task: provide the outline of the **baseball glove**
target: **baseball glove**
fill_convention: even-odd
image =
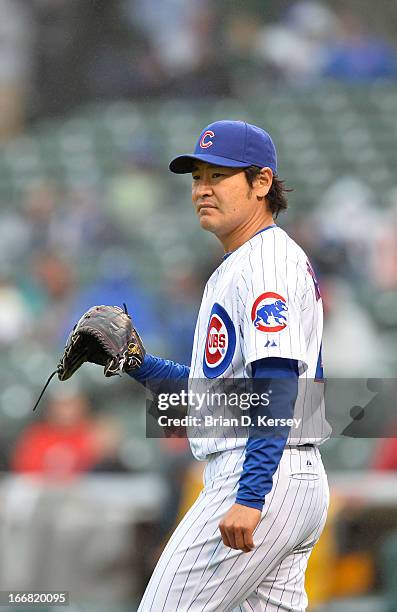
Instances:
[[[89,362],[104,366],[104,373],[106,377],[120,375],[122,371],[130,371],[141,366],[146,353],[145,349],[138,333],[134,327],[125,304],[123,309],[117,306],[108,306],[104,305],[91,307],[79,320],[70,334],[56,369],[49,378],[33,409],[35,410],[44,392],[53,376],[57,373],[59,380],[64,381],[70,378],[80,367],[84,362]]]
[[[124,304],[124,310],[117,306],[102,306],[93,306],[83,315],[73,329],[68,339],[62,356],[58,364],[57,371],[59,380],[63,381],[69,379],[85,361],[104,366],[104,373],[106,377],[120,375],[122,371],[137,369],[142,363],[145,355],[145,349],[138,333],[133,326],[132,321]]]

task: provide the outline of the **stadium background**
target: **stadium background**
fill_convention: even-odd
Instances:
[[[289,213],[278,220],[310,255],[320,279],[325,309],[324,358],[327,376],[347,379],[394,378],[397,364],[397,75],[396,2],[370,0],[315,2],[203,0],[0,0],[0,468],[0,589],[70,589],[75,609],[133,611],[167,535],[200,488],[200,466],[193,464],[185,440],[145,439],[145,396],[132,379],[105,380],[99,368],[87,365],[65,384],[54,381],[36,416],[30,411],[43,383],[56,364],[67,334],[82,312],[95,303],[127,304],[149,351],[188,364],[194,324],[204,282],[220,260],[221,252],[213,237],[200,232],[190,204],[190,179],[171,176],[167,169],[169,158],[190,148],[202,126],[221,118],[245,119],[271,131],[279,151],[279,173],[291,188]],[[393,438],[372,438],[333,438],[322,449],[333,492],[329,526],[311,562],[307,579],[314,612],[392,612],[397,610],[397,448]],[[384,421],[385,431],[394,432],[395,423]]]

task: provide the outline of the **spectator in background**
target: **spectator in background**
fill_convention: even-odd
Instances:
[[[26,336],[29,331],[32,318],[32,313],[20,289],[14,283],[11,279],[9,273],[0,270],[0,348],[14,345],[12,344]]]
[[[338,13],[338,27],[336,36],[329,45],[327,53],[327,59],[323,72],[323,76],[350,82],[367,82],[382,78],[395,78],[397,74],[397,59],[396,50],[385,40],[371,31],[368,26],[364,24],[357,15],[345,8]]]
[[[45,296],[45,300],[52,306],[59,302],[64,302],[71,292],[74,282],[74,274],[73,267],[63,258],[59,256],[56,252],[48,251],[41,251],[33,263],[33,273],[41,287]]]
[[[381,217],[374,192],[357,177],[347,175],[336,178],[329,188],[325,190],[318,205],[310,217],[316,242],[313,246],[320,265],[323,258],[327,259],[331,248],[336,261],[338,252],[343,255],[343,259],[339,258],[339,263],[345,258],[342,275],[357,286],[361,281],[366,282],[370,273],[371,259],[373,255],[375,239],[373,228],[377,227]],[[342,266],[338,265],[334,271],[340,274]]]
[[[172,359],[180,363],[190,363],[191,357],[191,351],[194,335],[194,321],[197,314],[197,302],[202,293],[202,282],[197,273],[187,266],[182,268],[174,267],[168,270],[166,284],[167,290],[165,320],[165,325],[169,340],[172,350],[170,356]]]
[[[122,424],[115,417],[108,415],[95,415],[88,399],[85,395],[72,389],[52,391],[42,420],[28,424],[17,440],[11,455],[10,463],[12,471],[22,474],[35,474],[48,479],[63,481],[87,472],[126,472],[131,470],[121,459],[120,450],[124,438]]]
[[[35,251],[45,249],[51,247],[51,225],[58,203],[61,199],[61,195],[56,185],[50,181],[44,180],[26,191],[22,204],[22,208],[25,222],[29,230],[29,240],[27,246],[27,255]]]
[[[106,216],[103,209],[102,194],[90,184],[71,185],[56,201],[56,207],[51,216],[51,222],[49,226],[49,242],[58,252],[68,258],[73,258],[76,262],[82,257],[86,258],[92,254],[96,256],[98,249],[103,249],[107,244],[112,244],[119,234],[113,224],[111,216]]]
[[[147,217],[155,212],[164,202],[164,179],[160,172],[159,153],[155,134],[147,134],[142,132],[132,135],[129,148],[125,151],[120,164],[120,169],[112,178],[109,183],[109,196],[106,202],[109,217],[113,219],[119,232],[127,236],[135,235],[138,239],[141,232],[141,224]]]
[[[204,97],[210,95],[225,95],[229,93],[228,76],[225,67],[225,55],[219,44],[219,30],[222,26],[218,21],[217,8],[206,0],[147,0],[141,3],[128,0],[126,13],[132,27],[137,27],[144,32],[155,55],[157,64],[162,74],[162,87],[158,87],[158,93],[168,93],[173,97],[177,96],[192,97],[190,96]]]
[[[222,54],[227,58],[225,63],[227,68],[230,85],[233,94],[237,99],[241,98],[242,93],[254,95],[257,87],[263,87],[263,80],[272,77],[272,71],[267,65],[263,66],[263,58],[257,52],[257,41],[262,35],[264,24],[264,11],[255,12],[239,5],[233,5],[224,17],[224,24],[221,30]]]
[[[86,25],[86,31],[83,43],[83,56],[82,65],[87,92],[91,98],[118,99],[123,97],[144,98],[160,92],[163,81],[163,72],[161,64],[161,58],[157,56],[149,38],[139,22],[126,18],[123,9],[123,3],[118,1],[98,0],[94,3],[90,2],[79,3],[80,17]],[[144,10],[146,3],[138,3],[140,12]],[[156,14],[155,21],[160,18]]]
[[[376,205],[376,194],[359,179],[353,176],[342,176],[334,181],[332,185],[326,190],[308,222],[311,230],[311,252],[314,256],[321,275],[320,281],[324,302],[324,361],[327,365],[327,375],[344,377],[379,376],[386,375],[388,359],[384,346],[369,312],[365,291],[369,278],[376,237],[374,231],[382,216]],[[343,346],[343,361],[339,358]],[[370,300],[374,302],[372,294]]]
[[[77,271],[71,261],[59,256],[56,251],[42,251],[32,258],[30,265],[31,278],[26,278],[22,284],[22,288],[25,298],[35,315],[34,327],[31,332],[45,345],[52,348],[54,344],[63,345],[65,338],[63,332],[62,323],[69,318],[75,294],[77,289],[76,282]]]
[[[354,176],[342,176],[326,189],[316,208],[307,216],[295,219],[289,229],[311,255],[312,263],[318,275],[324,306],[324,333],[323,354],[327,376],[342,377],[385,376],[389,375],[392,347],[391,352],[379,333],[379,329],[372,317],[374,309],[381,303],[382,295],[370,289],[369,282],[376,246],[376,228],[382,227],[382,214],[378,207],[375,193]],[[339,358],[343,349],[343,361]]]
[[[397,471],[397,423],[394,421],[392,432],[394,437],[381,438],[376,448],[371,467],[376,470],[383,471]]]
[[[350,284],[337,275],[323,278],[320,282],[324,306],[323,356],[327,376],[344,378],[384,376],[387,360],[382,343],[376,328],[368,312],[357,299]],[[343,352],[343,359],[340,357]]]
[[[208,259],[208,255],[194,266],[190,266],[186,263],[170,267],[166,272],[166,286],[164,320],[164,324],[170,347],[170,358],[179,363],[191,363],[191,352],[194,338],[195,320],[197,316],[197,303],[201,298],[206,279],[216,267],[217,260]]]
[[[263,27],[256,40],[256,52],[271,72],[274,78],[278,80],[285,80],[292,84],[299,85],[309,84],[320,77],[324,69],[328,41],[334,34],[337,22],[335,14],[329,6],[310,0],[306,0],[292,5],[278,23],[267,24]]]
[[[373,255],[371,274],[374,287],[384,290],[397,292],[397,189],[396,187],[390,195],[391,204],[383,217],[377,225],[375,248]]]
[[[178,76],[194,71],[199,65],[201,56],[205,50],[200,29],[198,25],[204,13],[210,9],[207,0],[192,0],[188,2],[184,0],[147,0],[143,2],[136,2],[132,0],[128,0],[126,12],[131,26],[137,26],[147,35],[151,45],[163,67],[165,75],[172,79]]]
[[[7,265],[9,269],[14,271],[17,266],[17,262],[21,262],[24,267],[24,259],[29,251],[31,229],[27,220],[20,211],[14,210],[7,210],[4,202],[0,201],[1,218],[0,223],[0,260],[2,266]]]
[[[34,34],[34,23],[32,19],[29,3],[18,0],[0,0],[0,131],[0,141],[5,140],[19,133],[23,129],[27,111],[27,100],[31,80]]]
[[[36,26],[39,33],[35,46],[36,68],[34,78],[34,102],[32,109],[32,116],[48,116],[67,112],[88,97],[87,84],[87,76],[84,71],[86,59],[90,54],[92,47],[95,47],[102,32],[95,32],[103,15],[105,27],[111,28],[112,22],[109,18],[115,3],[98,0],[94,2],[80,2],[80,0],[29,0],[33,10]],[[97,19],[93,19],[93,13],[97,14]]]
[[[96,451],[97,457],[89,472],[98,473],[126,473],[132,470],[122,459],[121,449],[124,436],[122,424],[111,415],[104,414],[97,417],[92,427],[91,433]]]
[[[91,184],[70,185],[66,188],[62,188],[51,180],[44,179],[26,190],[21,206],[23,216],[9,213],[7,217],[11,231],[17,229],[17,238],[25,250],[24,255],[30,256],[37,251],[41,252],[47,249],[53,249],[68,258],[74,258],[77,262],[84,252],[85,257],[92,252],[96,253],[97,249],[113,242],[119,235],[119,228],[115,228],[112,222],[112,216],[105,213],[101,193]],[[20,231],[18,225],[22,220],[25,232]]]
[[[34,474],[50,479],[57,480],[69,479],[92,468],[98,459],[98,454],[92,434],[92,429],[94,421],[88,399],[82,394],[66,392],[62,393],[58,390],[56,395],[51,396],[42,420],[29,424],[16,442],[11,459],[11,469],[17,473]]]
[[[134,271],[134,263],[127,250],[122,248],[106,249],[97,259],[95,266],[95,278],[81,287],[80,291],[75,294],[66,318],[61,320],[65,323],[59,326],[64,340],[71,329],[85,311],[95,304],[121,305],[125,303],[131,305],[131,309],[134,313],[134,323],[145,335],[150,337],[150,342],[162,352],[164,348],[161,339],[161,328],[160,315],[163,304],[157,288],[146,289],[142,284]]]
[[[384,437],[377,440],[370,468],[382,471],[397,471],[397,420],[395,416],[397,400],[397,383],[395,379],[388,381],[391,393],[389,393],[385,404],[387,413],[386,426],[384,430]],[[393,415],[391,419],[389,415]]]
[[[397,338],[397,191],[395,187],[390,195],[390,207],[381,219],[375,230],[375,246],[371,266],[371,291],[377,295],[377,300],[372,302],[371,310],[378,324],[385,334],[384,344],[392,349],[392,364],[394,361],[394,371],[397,364],[397,358],[395,349]]]

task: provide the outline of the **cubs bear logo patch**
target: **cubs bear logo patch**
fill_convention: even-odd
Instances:
[[[288,309],[285,298],[279,294],[274,292],[265,292],[258,296],[253,305],[251,311],[251,319],[255,328],[259,331],[268,333],[279,332],[286,328],[288,323],[287,315]]]

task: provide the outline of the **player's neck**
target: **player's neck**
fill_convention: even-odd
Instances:
[[[274,224],[274,218],[270,215],[268,215],[264,218],[260,219],[256,219],[252,222],[247,222],[244,226],[240,226],[226,236],[217,236],[223,246],[225,253],[231,253],[237,249],[250,239],[257,233],[265,228]]]

